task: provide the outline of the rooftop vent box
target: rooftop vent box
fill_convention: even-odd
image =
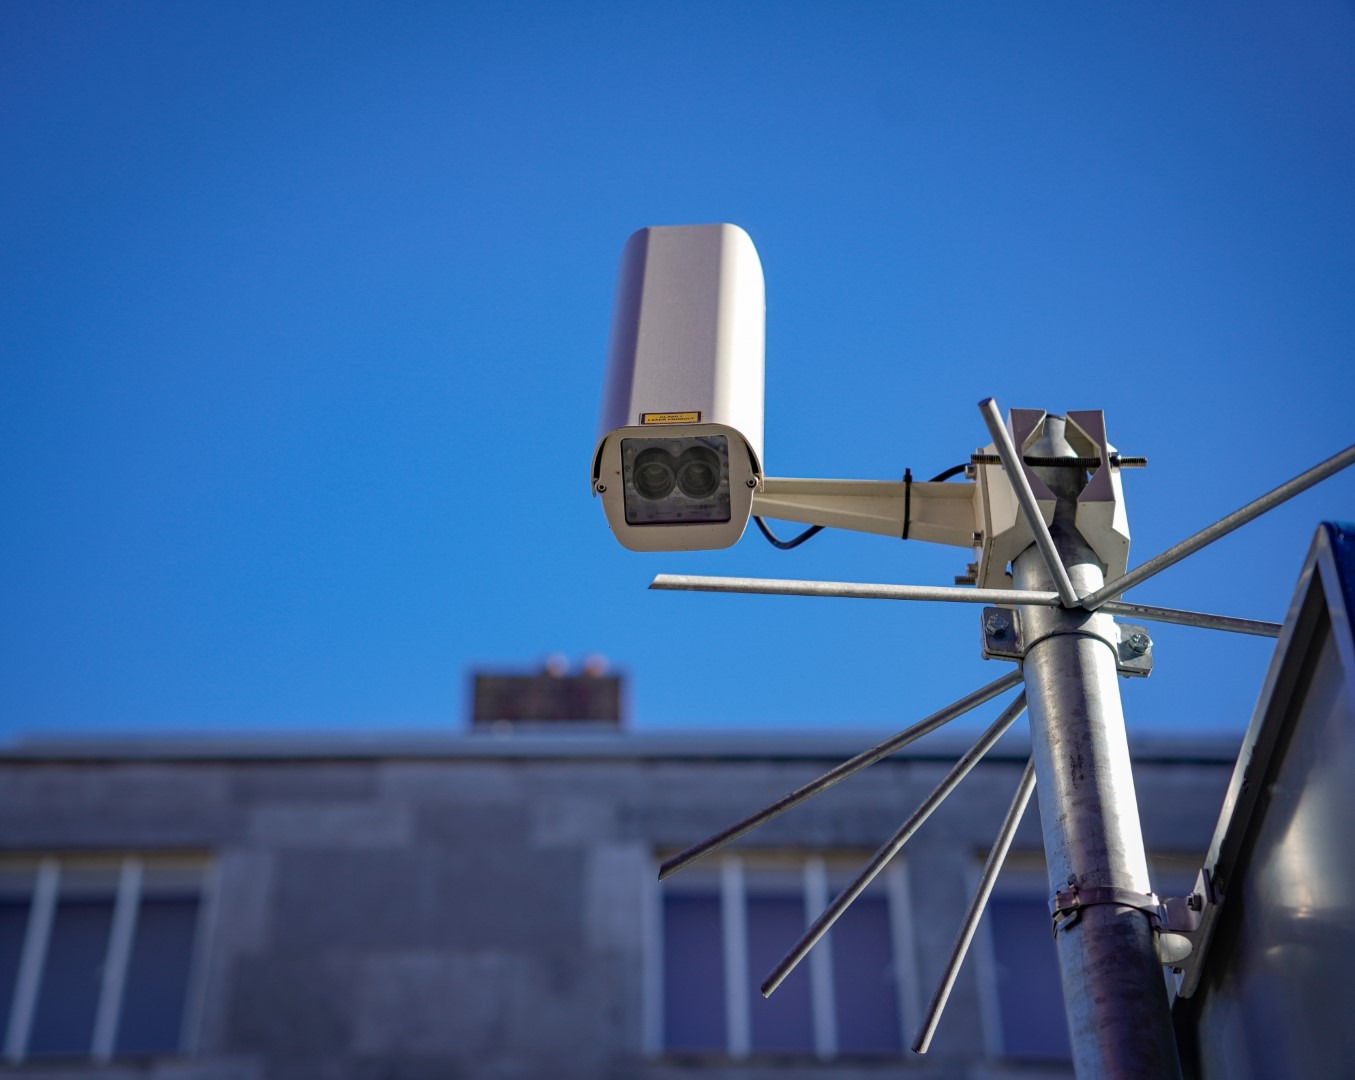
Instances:
[[[586,725],[590,728],[619,729],[621,725],[622,680],[620,674],[607,674],[590,663],[579,673],[567,673],[550,663],[542,672],[527,674],[512,674],[477,672],[473,674],[472,711],[472,729],[504,729],[518,726],[540,728]]]

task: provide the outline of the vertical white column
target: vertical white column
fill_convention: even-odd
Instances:
[[[5,1058],[11,1062],[20,1062],[25,1057],[54,918],[60,875],[59,865],[55,859],[43,858],[38,867],[16,982],[14,1000],[5,1039]]]
[[[643,978],[642,1049],[646,1055],[657,1055],[663,1048],[664,985],[664,956],[662,883],[657,878],[657,870],[651,866],[652,873],[646,875],[642,890]]]
[[[722,859],[721,880],[721,905],[726,1007],[727,1043],[731,1058],[743,1058],[749,1055],[751,1048],[751,1030],[749,1008],[749,987],[745,884],[742,860],[734,855]]]
[[[913,917],[907,864],[905,860],[895,858],[885,872],[893,962],[902,1046],[909,1046],[912,1038],[911,1025],[916,1023],[921,1014]]]
[[[140,903],[143,869],[141,860],[135,856],[124,859],[119,877],[109,941],[102,974],[100,991],[92,1039],[91,1055],[96,1062],[108,1062],[112,1056]]]
[[[993,898],[1002,899],[1006,892],[1000,876],[976,930],[974,955],[979,976],[976,980],[981,1028],[984,1036],[983,1044],[988,1054],[997,1057],[1004,1054],[1001,1001],[998,989],[998,975],[991,911]],[[966,887],[972,893],[977,889],[982,867],[971,865],[966,876]],[[1033,891],[1043,902],[1045,896],[1043,873]],[[1006,868],[1009,881],[1013,871],[1010,859]]]
[[[820,940],[809,955],[811,1002],[815,1052],[820,1059],[829,1060],[837,1056],[838,1048],[837,1042],[835,992],[830,933]],[[805,927],[809,927],[828,904],[828,880],[825,862],[821,856],[811,856],[805,861],[803,875],[805,906]]]

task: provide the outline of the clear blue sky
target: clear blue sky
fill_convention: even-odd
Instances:
[[[587,485],[617,255],[639,225],[733,221],[748,230],[762,255],[768,291],[766,464],[771,475],[888,478],[941,471],[987,440],[975,402],[993,394],[1004,408],[1105,408],[1112,441],[1153,464],[1125,478],[1136,563],[1355,440],[1355,7],[1350,2],[1149,4],[837,3],[9,3],[0,8],[0,506],[0,734],[149,730],[460,728],[472,666],[534,667],[548,654],[603,654],[630,675],[634,727],[897,728],[1001,673],[977,657],[977,608],[647,592],[658,571],[949,584],[966,552],[830,533],[789,554],[775,551],[753,531],[724,553],[644,556],[615,545]],[[1280,620],[1318,520],[1355,516],[1355,474],[1335,479],[1140,588],[1129,598]],[[1242,730],[1271,651],[1267,641],[1162,627],[1152,679],[1122,685],[1132,728]]]

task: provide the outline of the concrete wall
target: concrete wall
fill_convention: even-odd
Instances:
[[[847,754],[802,752],[764,761],[744,754],[658,752],[637,737],[618,736],[606,753],[557,755],[547,748],[475,752],[254,754],[247,749],[210,756],[144,747],[119,754],[51,751],[0,758],[0,843],[6,852],[190,850],[211,854],[215,872],[199,1031],[193,1056],[133,1070],[123,1067],[17,1068],[12,1076],[153,1076],[192,1080],[336,1080],[340,1078],[610,1078],[691,1076],[694,1065],[647,1057],[642,1051],[645,890],[656,850],[681,848],[811,778]],[[907,849],[920,985],[925,1002],[947,954],[976,866],[1002,816],[1025,759],[1018,748],[982,765]],[[875,848],[946,772],[948,759],[940,755],[892,758],[747,837],[744,846],[761,849]],[[1226,747],[1202,753],[1177,750],[1136,765],[1139,800],[1150,848],[1199,856],[1207,845],[1232,764]],[[934,1076],[990,1077],[1014,1071],[983,1056],[973,963],[957,988],[929,1058],[855,1065],[713,1063],[697,1071],[711,1077],[876,1077],[920,1070]],[[1015,847],[1036,853],[1041,842],[1033,804]],[[1021,1067],[1022,1077],[1069,1075]]]

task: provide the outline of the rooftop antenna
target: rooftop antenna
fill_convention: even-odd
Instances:
[[[1032,751],[912,1048],[925,1054],[1033,789],[1038,791],[1051,893],[1050,909],[1077,1076],[1181,1076],[1162,968],[1188,956],[1201,907],[1213,901],[1205,878],[1192,897],[1164,901],[1151,890],[1137,808],[1117,677],[1145,677],[1152,668],[1152,639],[1144,626],[1115,621],[1120,616],[1278,638],[1280,624],[1122,601],[1124,592],[1355,462],[1353,445],[1131,570],[1120,471],[1147,462],[1122,456],[1108,440],[1102,412],[1014,409],[1005,423],[993,398],[978,403],[992,443],[971,456],[963,482],[913,482],[783,479],[762,475],[761,449],[762,315],[762,274],[747,234],[728,225],[641,230],[627,243],[592,481],[619,541],[637,550],[680,550],[733,544],[751,515],[778,546],[791,546],[826,526],[974,548],[977,557],[954,587],[939,587],[658,575],[651,589],[980,603],[983,657],[1012,660],[1017,668],[664,862],[658,876],[667,877],[922,736],[1023,683],[1023,689],[767,975],[760,989],[769,996],[1024,710],[1028,710]],[[772,538],[761,517],[807,524],[811,531],[787,543]],[[720,454],[721,480],[691,473]]]

